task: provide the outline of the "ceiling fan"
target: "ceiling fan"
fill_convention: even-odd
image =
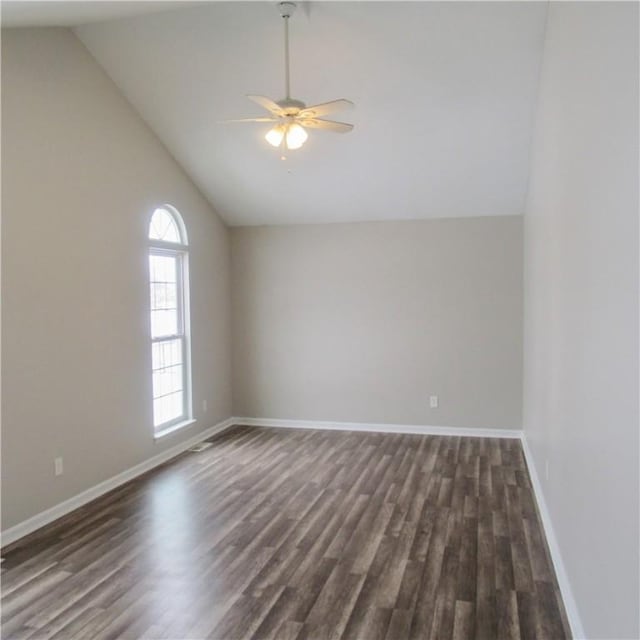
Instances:
[[[285,90],[286,98],[276,101],[264,96],[256,95],[247,95],[248,98],[268,111],[270,115],[266,117],[229,120],[225,122],[266,122],[275,123],[265,136],[268,143],[275,147],[281,146],[286,150],[300,149],[308,137],[306,128],[322,129],[340,133],[347,133],[353,129],[353,125],[321,118],[337,111],[354,106],[352,102],[343,98],[320,104],[307,107],[304,102],[292,98],[290,94],[289,33],[289,20],[296,7],[296,3],[284,1],[278,5],[284,24]]]

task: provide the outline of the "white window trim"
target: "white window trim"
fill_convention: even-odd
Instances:
[[[196,422],[193,416],[192,395],[190,314],[189,277],[189,250],[186,231],[181,217],[172,206],[164,205],[160,206],[170,213],[179,230],[180,235],[184,242],[176,243],[147,238],[147,256],[156,255],[169,255],[178,257],[178,267],[180,272],[176,278],[178,299],[182,302],[181,309],[178,319],[179,334],[157,338],[150,337],[150,344],[178,339],[182,340],[183,388],[183,414],[176,419],[156,426],[152,423],[154,441],[180,429],[188,427]],[[148,317],[151,318],[151,306],[149,297],[149,310]],[[151,278],[149,273],[148,281],[150,286]]]
[[[198,421],[194,418],[190,418],[178,423],[171,426],[158,431],[154,431],[154,440],[158,440],[177,431],[190,426],[196,423]]]

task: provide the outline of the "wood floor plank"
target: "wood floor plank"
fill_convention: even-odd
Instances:
[[[458,600],[455,604],[454,615],[454,624],[452,636],[452,640],[466,640],[475,637],[474,618],[474,604],[470,602]]]
[[[411,611],[399,609],[394,609],[392,613],[386,633],[385,640],[399,640],[408,637],[411,623],[412,613]]]
[[[429,636],[433,622],[437,591],[441,576],[442,563],[444,556],[448,516],[448,509],[439,509],[435,516],[435,522],[427,553],[414,607],[414,614],[410,630],[409,638],[424,638]]]
[[[496,593],[497,617],[497,637],[506,640],[520,640],[520,631],[517,604],[517,595],[515,591],[498,589]]]
[[[211,439],[213,446],[199,453],[186,453],[2,550],[2,637],[8,640],[141,639],[209,638],[213,640],[350,640],[469,639],[565,640],[569,631],[520,443],[516,440],[260,428],[239,425]]]

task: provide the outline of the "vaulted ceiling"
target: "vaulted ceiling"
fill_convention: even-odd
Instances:
[[[325,222],[521,214],[524,207],[539,67],[542,55],[546,2],[302,2],[291,20],[292,94],[309,104],[345,97],[355,102],[355,109],[336,118],[355,123],[354,131],[344,135],[312,130],[305,146],[282,162],[279,151],[263,141],[269,124],[220,124],[224,119],[264,115],[244,94],[262,94],[278,99],[284,96],[282,22],[274,2],[233,2],[193,3],[156,12],[161,3],[151,3],[141,15],[119,17],[130,3],[122,2],[91,23],[74,28],[78,36],[223,217],[230,225]]]

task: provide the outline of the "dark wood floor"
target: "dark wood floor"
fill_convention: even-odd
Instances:
[[[2,573],[2,638],[115,638],[318,639],[341,638],[367,640],[502,638],[557,640],[570,637],[519,442],[511,440],[236,427],[212,440],[214,446],[198,454],[187,454],[118,489],[5,551]]]

